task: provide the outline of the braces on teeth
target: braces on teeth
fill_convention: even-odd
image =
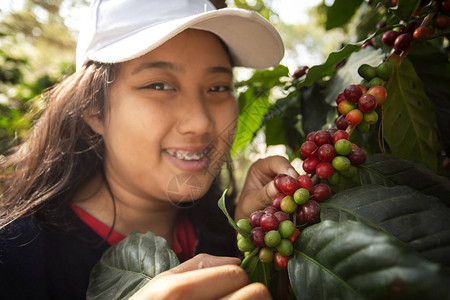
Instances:
[[[170,150],[166,151],[171,155],[176,157],[176,158],[189,161],[194,160],[199,160],[203,157],[204,157],[207,152],[207,150],[204,151],[199,153],[181,152],[177,152],[169,151]]]

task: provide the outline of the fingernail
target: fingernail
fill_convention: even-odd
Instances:
[[[287,170],[287,174],[295,178],[296,178],[298,177],[298,173],[296,172],[294,168],[290,168]]]
[[[274,182],[272,181],[271,181],[268,186],[267,189],[267,195],[271,198],[275,197],[279,192],[275,186]]]

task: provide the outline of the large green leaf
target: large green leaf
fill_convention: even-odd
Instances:
[[[145,234],[135,233],[130,234],[127,238],[108,249],[103,255],[100,261],[94,267],[91,273],[87,297],[89,299],[120,299],[129,297],[158,274],[178,265],[179,263],[177,256],[169,247],[166,240],[150,232]]]
[[[425,93],[423,87],[423,83],[417,75],[412,65],[409,60],[404,59],[389,81],[386,88],[389,91],[388,96],[383,105],[383,135],[392,153],[407,160],[422,162],[434,172],[437,168],[437,157],[439,149],[436,120],[433,105]]]
[[[446,152],[450,154],[450,123],[449,119],[450,111],[450,83],[450,63],[448,57],[448,53],[443,52],[440,48],[432,44],[432,42],[424,42],[420,43],[416,43],[407,57],[411,60],[418,75],[424,83],[424,90],[434,105],[441,139],[442,139]]]
[[[327,299],[422,299],[450,299],[450,290],[448,284],[450,277],[436,264],[423,259],[413,251],[385,233],[372,228],[359,222],[349,220],[342,222],[336,222],[328,220],[306,228],[297,239],[293,257],[289,260],[288,269],[291,284],[297,299],[312,299],[316,300]]]
[[[385,186],[403,185],[408,186],[425,194],[434,196],[442,201],[446,205],[450,207],[450,180],[445,177],[439,176],[432,172],[421,164],[401,159],[393,155],[381,154],[376,154],[369,157],[365,163],[359,167],[360,180],[362,184],[377,184]]]
[[[325,26],[327,30],[342,26],[348,23],[351,19],[357,9],[361,4],[364,0],[335,0],[332,5],[327,11],[327,18]]]
[[[450,209],[441,203],[438,199],[423,194],[405,186],[385,187],[377,185],[366,185],[337,193],[325,203],[322,203],[321,219],[339,221],[349,219],[362,221],[376,228],[384,230],[410,246],[428,259],[446,266],[450,266]]]

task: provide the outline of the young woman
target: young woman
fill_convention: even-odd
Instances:
[[[123,239],[131,232],[152,232],[164,238],[183,264],[159,275],[135,295],[135,299],[184,298],[201,299],[271,297],[261,284],[249,284],[245,272],[238,267],[239,260],[235,258],[234,233],[217,207],[221,191],[218,180],[218,171],[229,155],[238,114],[238,105],[233,92],[232,66],[267,67],[277,64],[283,55],[282,43],[274,28],[255,13],[234,9],[216,10],[208,1],[165,1],[130,0],[126,1],[93,1],[86,28],[81,31],[77,51],[77,72],[46,93],[47,107],[26,140],[2,164],[2,195],[0,207],[0,277],[1,295],[7,299],[84,299],[88,284],[90,270],[109,246]],[[276,193],[272,179],[278,173],[296,174],[288,161],[280,157],[271,157],[254,163],[249,171],[237,205],[230,201],[229,208],[237,219],[248,216],[252,211],[265,206]]]

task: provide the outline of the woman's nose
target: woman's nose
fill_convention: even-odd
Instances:
[[[179,110],[178,117],[179,115],[179,119],[177,127],[178,131],[183,134],[188,134],[190,133],[200,135],[211,132],[214,122],[207,104],[204,99],[202,95],[196,94],[183,99],[183,103],[178,107],[174,107],[174,109]]]

